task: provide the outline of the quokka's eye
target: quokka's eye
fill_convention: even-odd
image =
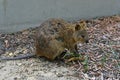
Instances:
[[[80,36],[83,38],[86,36],[82,35]]]

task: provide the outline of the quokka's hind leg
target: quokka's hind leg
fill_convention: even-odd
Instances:
[[[54,59],[61,54],[62,54],[62,53],[65,49],[63,45],[64,45],[63,42],[58,41],[56,40],[52,40],[51,42],[50,40],[49,47],[50,47],[48,51],[52,53],[49,54],[50,57],[51,55],[51,59]]]

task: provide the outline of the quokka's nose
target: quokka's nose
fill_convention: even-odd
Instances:
[[[86,43],[89,43],[88,39],[87,41],[86,39]]]

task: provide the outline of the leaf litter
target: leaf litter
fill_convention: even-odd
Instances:
[[[85,56],[85,60],[83,61],[77,60],[79,61],[72,61],[72,63],[66,63],[69,64],[69,69],[74,71],[76,73],[73,75],[68,75],[78,77],[85,80],[119,80],[120,78],[120,17],[119,15],[115,15],[115,16],[104,17],[92,19],[86,20],[87,26],[88,24],[87,30],[89,34],[89,37],[90,39],[88,44],[79,44],[78,46],[78,50],[80,55]],[[34,36],[36,29],[37,31],[37,26],[36,28],[31,28],[21,31],[14,33],[6,34],[0,33],[0,56],[4,56],[13,57],[20,55],[23,55],[29,53],[34,53],[34,48],[35,50],[34,43]]]

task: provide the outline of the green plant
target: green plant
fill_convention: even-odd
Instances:
[[[87,72],[89,68],[88,63],[88,56],[86,56],[84,61],[82,63],[84,68],[84,72]]]

